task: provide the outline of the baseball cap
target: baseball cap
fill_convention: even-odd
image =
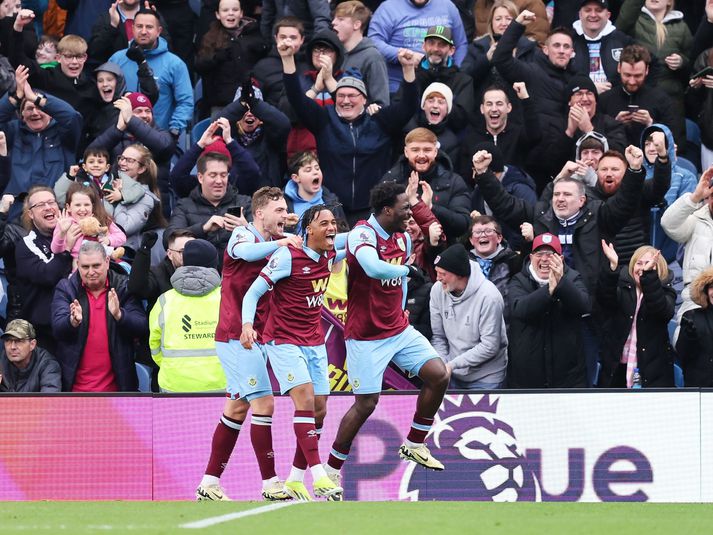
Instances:
[[[606,0],[583,0],[580,4],[580,9],[586,5],[590,3],[595,3],[599,5],[605,9],[609,9],[608,1]]]
[[[22,319],[16,319],[9,322],[6,327],[5,331],[2,335],[3,339],[10,336],[19,339],[35,339],[36,337],[35,329],[31,323]]]
[[[532,251],[534,252],[538,249],[542,247],[548,247],[554,250],[557,254],[562,255],[562,247],[560,241],[558,237],[550,233],[544,233],[537,236],[534,240],[532,246]]]
[[[425,36],[424,35],[424,40],[431,37],[438,38],[443,40],[452,46],[454,46],[454,42],[452,36],[452,30],[448,26],[438,25],[429,27]]]

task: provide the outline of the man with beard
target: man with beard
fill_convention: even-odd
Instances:
[[[382,182],[394,181],[401,184],[407,185],[412,174],[416,172],[420,181],[426,181],[434,192],[439,192],[433,198],[431,208],[434,214],[443,227],[443,231],[451,241],[465,232],[468,228],[470,209],[470,193],[463,179],[453,171],[447,159],[438,158],[439,154],[436,134],[424,128],[417,128],[406,134],[404,154],[392,169],[383,176]]]

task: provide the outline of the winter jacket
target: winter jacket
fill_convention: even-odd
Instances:
[[[111,0],[56,0],[57,6],[67,11],[67,16],[64,31],[64,35],[72,34],[82,36],[85,40],[89,40],[92,27],[97,18],[108,11],[111,4]]]
[[[644,271],[640,278],[641,289],[643,296],[636,320],[637,346],[637,361],[643,387],[674,387],[673,374],[674,352],[669,339],[667,326],[674,314],[676,292],[671,285],[672,275],[662,282],[655,271]],[[622,387],[620,366],[626,366],[621,360],[625,343],[630,333],[637,302],[636,285],[627,268],[613,273],[607,264],[602,268],[598,290],[597,299],[607,316],[602,329],[608,334],[602,338],[601,361],[602,367],[598,386],[609,387]]]
[[[369,103],[377,103],[383,107],[388,106],[390,102],[388,73],[386,63],[383,57],[372,40],[365,36],[352,50],[345,52],[342,68],[345,71],[352,69],[357,69],[361,74],[366,87]]]
[[[49,328],[52,324],[50,308],[55,288],[59,281],[64,279],[72,272],[72,257],[69,252],[62,252],[54,255],[50,249],[52,237],[39,233],[34,226],[28,235],[15,243],[15,263],[17,268],[16,289],[20,306],[16,317],[25,319],[31,323],[37,328]]]
[[[419,107],[416,83],[404,83],[403,100],[382,109],[372,117],[365,112],[350,123],[338,117],[334,106],[321,107],[303,94],[296,74],[283,74],[287,96],[301,123],[313,133],[317,141],[319,160],[324,176],[324,184],[341,200],[347,211],[367,209],[369,192],[387,170],[391,159],[392,136],[397,136]]]
[[[694,191],[699,180],[691,171],[678,165],[673,136],[669,128],[664,125],[656,123],[643,131],[640,148],[644,149],[646,139],[654,129],[662,130],[666,136],[669,166],[662,166],[658,160],[652,165],[645,157],[643,163],[646,173],[646,181],[655,180],[659,171],[668,171],[670,175],[670,186],[663,199],[651,208],[651,242],[654,247],[661,250],[668,262],[675,260],[678,249],[678,244],[666,235],[660,224],[660,219],[667,206],[669,206],[685,193]]]
[[[704,86],[697,88],[688,87],[687,100],[688,109],[691,110],[690,116],[695,118],[701,132],[701,140],[704,145],[709,148],[713,147],[713,89],[709,89]],[[692,74],[696,74],[705,68],[710,64],[713,48],[708,48],[699,55],[695,60],[693,65]],[[713,34],[709,43],[713,45]]]
[[[659,88],[644,84],[635,94],[628,94],[620,85],[616,86],[600,95],[597,104],[598,113],[603,113],[613,118],[621,111],[627,111],[629,105],[637,105],[641,109],[647,110],[655,122],[667,125],[672,131],[677,144],[684,147],[685,139],[685,129],[683,125],[683,117],[679,117],[675,114],[672,102],[669,96]],[[624,126],[626,133],[627,145],[638,145],[645,127],[642,123],[630,122]]]
[[[544,3],[540,0],[513,0],[520,13],[524,10],[528,10],[532,12],[536,15],[536,20],[527,26],[526,33],[528,39],[532,39],[537,42],[544,43],[550,28]],[[474,8],[474,14],[476,22],[476,35],[483,35],[491,31],[487,24],[489,15],[495,0],[476,0]]]
[[[430,321],[429,301],[431,288],[433,287],[434,283],[424,277],[423,281],[415,277],[409,279],[406,305],[405,309],[409,312],[408,322],[425,337],[430,340],[432,336],[432,331]]]
[[[533,61],[529,62],[523,61],[513,57],[513,51],[524,31],[525,27],[513,20],[502,37],[492,57],[492,63],[510,86],[516,82],[526,82],[529,94],[535,99],[540,118],[542,130],[559,124],[563,115],[562,103],[567,101],[565,89],[571,77],[575,74],[571,61],[565,69],[554,66],[547,57],[540,51],[536,51]]]
[[[280,110],[292,120],[294,119],[294,114],[287,100],[283,80],[283,72],[282,61],[275,47],[273,47],[265,58],[262,59],[255,65],[254,72],[255,77],[263,94],[263,98],[266,102]],[[295,56],[296,68],[296,72],[299,78],[307,70],[309,70],[309,66],[304,56],[304,53],[300,50]]]
[[[420,174],[420,180],[426,180],[433,190],[432,211],[443,227],[444,231],[450,242],[467,231],[470,220],[470,192],[463,179],[453,171],[447,160],[442,157],[437,159],[433,166],[428,172]],[[393,181],[403,184],[407,184],[412,170],[405,156],[401,156],[396,163],[382,178],[382,182]]]
[[[713,264],[713,218],[709,205],[704,201],[695,204],[691,199],[691,193],[686,193],[666,209],[661,219],[661,226],[669,237],[679,243],[685,245],[682,268],[684,288],[681,293],[682,303],[679,309],[677,319],[680,323],[681,316],[687,311],[697,307],[691,299],[689,285],[702,271]]]
[[[140,299],[145,299],[148,303],[147,310],[151,310],[154,304],[160,295],[172,288],[170,280],[176,269],[168,257],[166,257],[159,263],[151,267],[151,251],[143,248],[137,248],[128,282],[128,292]]]
[[[140,199],[133,203],[120,203],[115,207],[113,218],[117,225],[122,228],[126,236],[126,240],[125,245],[133,249],[134,251],[138,249],[141,241],[141,233],[148,221],[152,212],[160,207],[160,199],[152,192],[148,188],[148,186],[141,184],[143,193]]]
[[[450,60],[447,65],[431,65],[425,57],[416,68],[416,80],[419,96],[422,96],[427,87],[431,84],[437,82],[443,83],[451,89],[453,94],[452,109],[448,116],[451,128],[458,132],[463,129],[470,123],[474,123],[477,106],[474,97],[473,81],[470,76],[463,72]],[[401,99],[401,88],[394,97],[394,101]]]
[[[82,170],[80,171],[74,178],[70,178],[67,173],[63,173],[56,182],[53,189],[60,209],[64,208],[66,201],[66,195],[69,188],[75,181],[83,182],[88,181],[98,195],[102,197],[104,192],[100,190],[99,186]],[[116,179],[122,180],[122,198],[121,203],[134,203],[140,200],[144,193],[143,186],[121,171],[119,171],[115,174],[111,174],[105,175],[106,183],[111,183]],[[116,207],[105,199],[102,199],[104,207],[109,216],[113,216]]]
[[[53,117],[46,129],[38,133],[31,131],[22,120],[18,119],[15,107],[11,104],[7,95],[0,99],[0,129],[6,133],[8,149],[11,157],[11,179],[4,193],[17,194],[28,191],[32,185],[43,185],[51,187],[67,168],[76,162],[76,151],[80,141],[82,129],[82,116],[65,102],[50,95],[46,95],[47,101],[43,111]],[[10,212],[11,218],[20,211],[20,206],[13,206]]]
[[[505,378],[508,358],[507,354],[508,340],[503,314],[504,304],[502,296],[493,283],[487,280],[475,263],[471,263],[471,271],[465,290],[458,296],[446,291],[440,283],[433,284],[430,295],[430,312],[433,335],[431,341],[432,345],[443,361],[451,365],[454,377],[463,382],[481,381],[491,383],[502,383]]]
[[[180,58],[169,51],[166,40],[159,36],[156,48],[149,50],[144,50],[146,60],[153,71],[159,87],[159,98],[153,109],[155,123],[163,130],[183,130],[193,118],[193,94],[192,85],[186,64]],[[125,74],[127,89],[131,91],[139,91],[138,66],[126,56],[128,48],[115,52],[108,60],[119,65]]]
[[[432,0],[419,7],[408,0],[386,0],[379,5],[370,20],[368,34],[386,61],[389,78],[389,90],[392,94],[397,91],[402,80],[402,70],[397,58],[399,48],[404,48],[423,53],[423,40],[429,27],[439,25],[451,28],[456,50],[453,58],[456,65],[460,65],[465,56],[467,45],[467,40],[458,10],[450,0]]]
[[[507,165],[504,170],[501,182],[507,193],[526,202],[533,203],[537,202],[536,187],[534,180],[518,167]],[[521,250],[524,243],[519,227],[515,227],[506,224],[502,225],[503,236],[512,249],[517,250]],[[486,204],[480,192],[480,188],[476,185],[472,193],[472,199],[471,208],[485,215],[491,215],[492,211]]]
[[[248,77],[257,61],[267,54],[267,48],[259,30],[258,22],[248,17],[243,17],[234,35],[223,28],[218,21],[214,21],[215,28],[211,31],[221,31],[227,40],[227,46],[222,49],[208,51],[206,47],[205,37],[195,59],[194,69],[203,79],[203,97],[207,106],[225,106],[233,102],[236,90]]]
[[[431,281],[435,282],[437,278],[434,263],[437,256],[447,245],[447,237],[444,231],[435,246],[430,243],[430,233],[429,228],[434,223],[440,223],[432,210],[421,200],[420,200],[411,206],[413,218],[422,233],[418,238],[414,239],[412,234],[412,246],[411,253],[413,256],[413,264],[426,273]]]
[[[260,134],[257,138],[241,142],[241,137],[234,126],[232,134],[239,144],[248,150],[250,154],[260,169],[260,178],[251,178],[249,185],[238,182],[238,189],[247,194],[251,194],[262,186],[282,187],[286,168],[285,148],[291,128],[290,119],[277,108],[267,102],[258,100],[250,111],[263,122]],[[240,101],[236,100],[224,108],[220,113],[220,117],[226,117],[233,126],[247,111]],[[236,168],[232,166],[231,173]]]
[[[700,307],[683,313],[676,349],[684,374],[685,386],[709,388],[713,386],[713,311],[707,293],[707,288],[713,284],[710,268],[690,285],[691,300]]]
[[[90,142],[100,135],[104,131],[117,123],[119,111],[113,104],[127,92],[126,85],[123,72],[119,66],[110,62],[106,62],[99,66],[97,70],[113,73],[117,80],[117,83],[112,102],[104,102],[101,98],[95,113],[85,119],[87,136]],[[152,104],[155,104],[159,95],[159,90],[148,62],[143,62],[138,70],[139,91],[147,97]]]
[[[606,80],[594,80],[598,82],[608,81],[613,85],[620,84],[620,78],[618,72],[619,57],[624,47],[634,43],[634,39],[629,35],[619,30],[609,21],[598,35],[592,39],[583,32],[581,20],[577,20],[572,25],[575,31],[574,42],[575,55],[571,62],[576,72],[585,76],[590,76],[590,50],[589,46],[598,43],[600,47],[599,52],[600,63],[605,75]]]
[[[567,124],[567,118],[563,117],[561,125],[556,129],[550,130],[545,136],[545,145],[552,148],[548,153],[548,159],[554,160],[552,167],[559,170],[569,160],[575,161],[579,159],[579,147],[584,139],[593,132],[584,133],[578,129],[571,138],[566,134]],[[615,150],[624,153],[628,144],[624,124],[598,110],[591,119],[593,131],[604,136],[607,141],[607,149]],[[570,108],[566,104],[567,113]]]
[[[664,17],[662,21],[666,29],[666,37],[661,48],[658,47],[655,16],[644,6],[645,0],[626,0],[623,4],[616,22],[617,27],[622,31],[630,35],[640,44],[647,47],[652,54],[658,58],[661,68],[657,70],[656,85],[676,101],[682,101],[684,92],[688,86],[688,76],[692,61],[691,54],[693,39],[690,29],[683,19],[683,12],[674,9],[670,10]],[[663,60],[672,53],[679,54],[683,61],[681,67],[675,71],[668,68]]]
[[[601,247],[601,238],[610,239],[621,230],[637,207],[643,185],[645,174],[642,170],[635,172],[628,170],[617,192],[606,201],[586,200],[580,211],[580,216],[574,226],[572,250],[574,268],[580,273],[583,283],[590,293],[594,293],[599,275],[600,267],[604,259]],[[514,197],[506,192],[503,186],[492,173],[487,172],[479,176],[478,185],[482,195],[499,221],[517,227],[525,221],[533,224],[535,236],[547,232],[559,235],[560,227],[558,220],[553,211],[550,200],[540,200],[533,204]]]
[[[217,248],[221,261],[231,233],[224,229],[208,233],[203,230],[203,226],[212,215],[224,216],[230,207],[243,207],[245,219],[251,220],[251,198],[240,194],[232,186],[228,185],[226,194],[216,207],[201,194],[201,186],[197,185],[189,196],[179,200],[172,214],[169,224],[164,233],[164,247],[168,246],[167,239],[175,229],[189,229],[197,238],[201,238],[209,241]]]
[[[156,122],[151,125],[136,117],[131,117],[124,131],[119,130],[115,124],[110,126],[91,143],[88,147],[97,148],[103,148],[109,151],[115,159],[122,154],[127,146],[138,142],[144,145],[149,149],[158,168],[158,185],[162,193],[162,200],[164,204],[164,209],[168,205],[166,196],[169,190],[169,168],[175,148],[175,143],[170,133],[158,126]]]
[[[492,259],[492,264],[487,279],[495,285],[502,295],[504,302],[507,302],[509,283],[512,277],[521,271],[523,262],[522,255],[514,251],[505,243],[501,243],[499,250]],[[474,249],[469,251],[469,257],[472,262],[478,262]],[[503,313],[508,324],[509,308],[506,306]]]
[[[109,246],[113,248],[119,247],[125,244],[126,240],[126,235],[113,221],[108,223],[106,235],[109,239]],[[54,230],[50,248],[54,254],[61,254],[66,248],[66,236],[61,235],[60,225],[57,225]],[[95,236],[85,236],[81,239],[77,239],[70,252],[73,258],[78,258],[80,247],[85,240],[95,241]],[[79,223],[76,219],[72,218],[74,223]]]
[[[508,335],[509,347],[508,386],[512,388],[586,388],[585,357],[582,340],[583,315],[591,312],[592,302],[584,281],[578,271],[565,266],[564,273],[553,294],[549,293],[549,285],[541,286],[532,276],[529,269],[530,263],[526,262],[521,272],[515,275],[510,281],[507,300],[510,316]]]
[[[51,309],[54,334],[58,342],[56,359],[60,362],[62,372],[62,385],[64,391],[71,391],[87,339],[90,312],[88,297],[77,271],[71,277],[60,281],[55,290]],[[108,335],[108,343],[112,368],[116,378],[116,384],[120,392],[137,391],[138,384],[134,360],[134,339],[147,334],[147,319],[146,314],[140,302],[127,292],[127,277],[109,270],[108,275],[109,287],[116,290],[121,305],[122,315],[121,320],[117,322],[108,310],[105,311]],[[83,320],[77,328],[73,327],[70,322],[70,305],[75,299],[80,302]]]
[[[117,27],[112,26],[108,10],[102,12],[100,16],[96,18],[91,30],[91,37],[87,39],[88,47],[88,65],[96,65],[107,61],[110,56],[116,51],[128,48],[129,44],[126,31],[126,18],[123,14],[120,5],[118,9],[120,21]],[[171,42],[168,32],[169,27],[162,15],[159,12],[160,23],[163,29],[161,36],[165,39],[170,48]]]
[[[220,307],[220,277],[216,269],[197,266],[181,266],[171,278],[172,289],[160,296],[156,305],[151,312],[149,322],[149,343],[153,359],[159,367],[158,383],[161,389],[172,392],[192,392],[224,390],[226,383],[225,375],[215,349],[214,334]],[[185,311],[190,311],[188,318]]]
[[[0,348],[0,392],[44,393],[49,392],[61,392],[62,382],[59,364],[50,353],[41,347],[37,347],[33,350],[28,367],[21,370],[8,360],[4,346]]]
[[[284,196],[287,203],[287,209],[288,213],[294,213],[301,217],[303,213],[311,207],[316,205],[323,204],[331,208],[333,215],[338,219],[347,219],[337,197],[326,188],[322,187],[318,193],[310,200],[305,200],[299,195],[297,183],[289,179],[284,188]]]
[[[305,29],[304,34],[307,40],[317,31],[331,29],[331,20],[329,2],[317,0],[263,0],[260,21],[260,30],[264,39],[269,42],[273,36],[273,26],[280,19],[286,16],[294,16],[301,20]]]

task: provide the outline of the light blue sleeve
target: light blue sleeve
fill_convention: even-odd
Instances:
[[[242,313],[243,323],[253,323],[254,317],[259,300],[268,290],[272,290],[268,279],[273,285],[280,280],[290,275],[291,271],[291,256],[287,247],[281,247],[273,254],[261,273],[252,284],[246,293],[243,299]]]
[[[184,62],[179,59],[173,64],[173,95],[176,105],[170,120],[169,128],[180,130],[184,130],[193,116],[194,106],[192,86],[188,70]]]
[[[351,231],[349,234],[347,247],[356,257],[359,263],[369,277],[377,279],[386,280],[404,276],[408,274],[408,267],[401,265],[393,265],[379,259],[376,248],[377,244],[376,236],[374,230],[364,226],[360,226]]]
[[[334,263],[338,263],[346,258],[346,249],[338,249],[334,252],[336,252],[336,256],[334,260]]]
[[[259,276],[258,276],[246,293],[243,299],[242,310],[242,316],[243,324],[248,323],[253,323],[257,305],[260,299],[266,292],[270,290],[270,287],[266,280]]]
[[[253,262],[265,258],[273,253],[280,247],[276,241],[261,242],[257,242],[253,233],[245,227],[237,227],[232,233],[226,250],[231,258],[236,259],[241,259],[249,262]]]
[[[346,233],[340,233],[335,236],[334,245],[335,249],[344,249],[346,248],[349,232],[344,232]]]

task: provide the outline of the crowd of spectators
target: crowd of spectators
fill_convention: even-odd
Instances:
[[[213,345],[220,307],[221,271],[235,268],[226,250],[249,222],[277,237],[301,230],[300,214],[321,203],[333,206],[343,232],[369,215],[370,188],[386,180],[404,184],[410,205],[411,262],[422,275],[410,278],[405,306],[411,323],[429,338],[450,371],[452,389],[713,386],[713,36],[713,0],[386,0],[380,1],[248,0],[52,0],[48,2],[0,1],[0,252],[4,265],[0,392],[137,391],[137,363],[154,369],[153,391],[217,391],[226,385]],[[350,309],[345,264],[339,262],[325,295],[325,308],[342,324]],[[252,196],[272,198],[283,190],[289,215],[253,211]]]

